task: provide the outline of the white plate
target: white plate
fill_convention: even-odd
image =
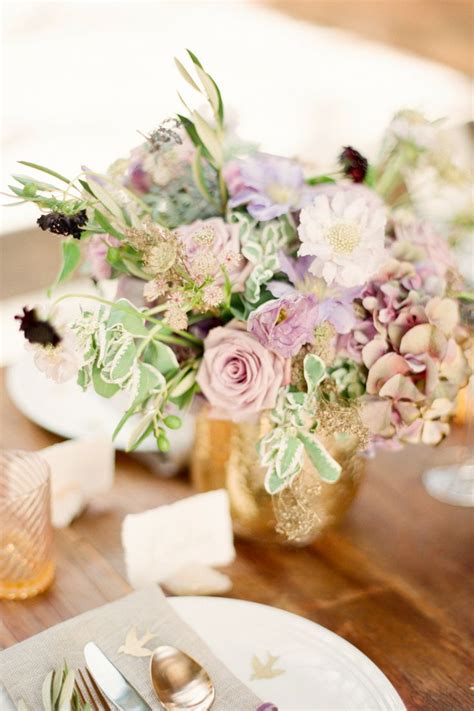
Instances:
[[[112,437],[113,431],[127,407],[128,395],[120,393],[110,399],[101,398],[91,389],[85,392],[80,389],[74,379],[62,384],[58,384],[48,378],[36,368],[31,357],[28,353],[24,358],[7,369],[6,386],[10,397],[15,405],[26,417],[47,430],[67,439],[76,439],[101,434]],[[194,425],[192,416],[187,416],[179,430],[169,431],[173,461],[178,465],[185,459],[192,444],[194,433]],[[129,433],[133,426],[131,419],[116,438],[114,445],[117,450],[126,450]],[[137,449],[141,452],[157,452],[156,442],[153,437],[149,437]]]
[[[203,597],[177,597],[168,599],[175,610],[196,632],[226,666],[264,702],[273,702],[282,711],[403,711],[405,706],[393,686],[373,662],[347,641],[317,624],[291,613],[263,605],[234,599]],[[285,672],[270,679],[251,680],[254,655],[265,664],[269,654],[279,658],[274,662],[274,668]]]

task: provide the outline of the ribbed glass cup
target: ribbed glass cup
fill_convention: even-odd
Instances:
[[[51,584],[54,576],[54,564],[52,554],[52,539],[50,485],[50,471],[47,463],[36,454],[18,451],[0,450],[0,598],[9,599],[23,599],[34,596],[43,591]]]

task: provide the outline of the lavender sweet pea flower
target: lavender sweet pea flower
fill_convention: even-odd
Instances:
[[[257,338],[262,345],[285,358],[289,358],[297,354],[302,345],[313,342],[314,338],[314,330],[318,320],[318,306],[316,297],[312,294],[296,294],[270,301],[263,304],[250,315],[247,326],[248,331]]]
[[[291,211],[300,209],[304,203],[307,191],[301,166],[297,163],[288,159],[264,154],[257,154],[248,159],[229,163],[224,170],[224,176],[231,196],[229,203],[230,208],[246,205],[249,213],[256,219],[260,221],[268,221]]]

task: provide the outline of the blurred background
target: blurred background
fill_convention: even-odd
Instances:
[[[183,59],[186,46],[192,49],[216,78],[243,138],[260,142],[264,151],[299,156],[320,171],[332,165],[342,145],[352,144],[369,157],[374,157],[383,131],[396,109],[411,107],[424,112],[431,118],[446,116],[453,127],[467,126],[472,117],[472,3],[468,0],[285,0],[263,1],[191,0],[107,2],[3,2],[2,43],[2,190],[6,189],[11,172],[18,172],[17,160],[32,160],[74,177],[84,164],[100,172],[143,140],[136,131],[148,132],[181,107],[176,92],[184,87],[173,63],[174,55]],[[32,204],[1,210],[1,299],[41,289],[51,283],[59,263],[59,243],[35,227],[37,212]],[[472,159],[465,130],[457,147],[464,163]],[[3,323],[10,334],[12,303],[2,304]]]

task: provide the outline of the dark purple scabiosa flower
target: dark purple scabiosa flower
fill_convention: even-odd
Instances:
[[[361,155],[358,151],[349,146],[344,148],[339,157],[339,161],[346,176],[351,178],[356,183],[360,183],[364,181],[368,167],[368,162],[366,158]]]
[[[40,344],[44,346],[49,345],[55,347],[60,343],[61,338],[53,326],[46,320],[39,319],[35,309],[29,309],[23,306],[23,314],[16,315],[15,319],[20,321],[20,331],[23,331],[26,339],[31,343]]]
[[[38,218],[37,223],[42,230],[51,232],[55,234],[66,236],[72,235],[74,239],[81,239],[82,228],[87,224],[87,215],[85,210],[82,210],[70,216],[60,212],[52,212],[42,215]]]

